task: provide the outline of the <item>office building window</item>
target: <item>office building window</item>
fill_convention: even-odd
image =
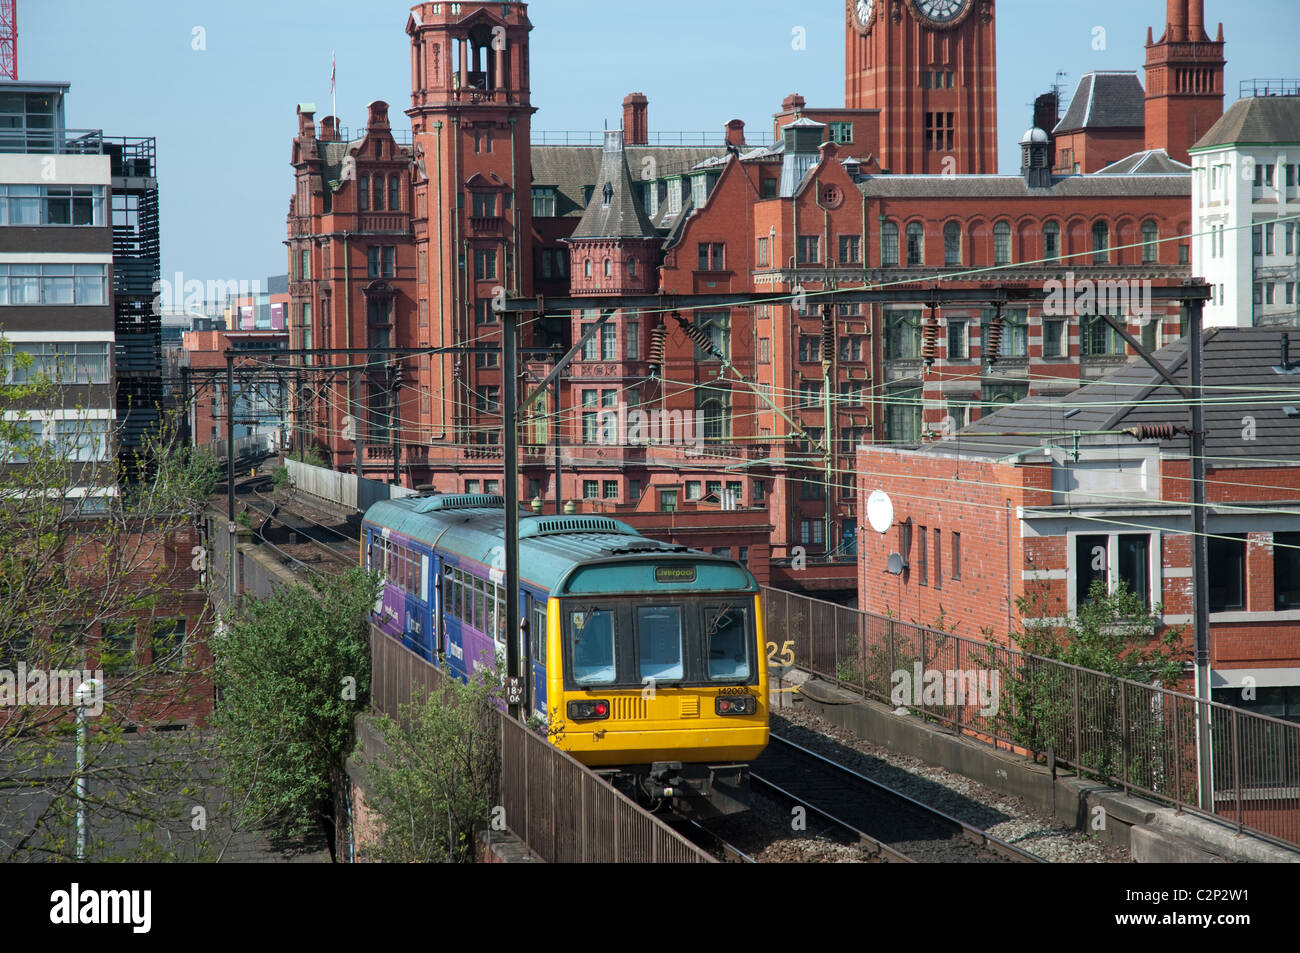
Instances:
[[[958,222],[949,222],[944,227],[944,244],[945,266],[959,266],[962,260],[961,249],[961,228]]]
[[[1066,329],[1067,325],[1064,319],[1045,319],[1043,321],[1043,343],[1042,348],[1044,357],[1064,357],[1066,344]]]
[[[839,260],[841,264],[852,264],[861,262],[861,240],[859,236],[841,235],[839,239]]]
[[[1231,534],[1228,538],[1218,535],[1212,536],[1207,540],[1209,589],[1209,606],[1211,613],[1245,609],[1245,572],[1247,543],[1244,535]]]
[[[914,222],[908,225],[906,230],[907,252],[907,266],[919,266],[924,264],[924,233],[922,225]]]
[[[951,361],[964,360],[969,357],[967,321],[949,319],[947,326],[947,359]]]
[[[1300,608],[1300,533],[1275,533],[1273,538],[1274,560],[1274,607],[1277,612]]]
[[[881,267],[893,267],[899,265],[899,235],[897,223],[887,222],[881,226]]]
[[[0,264],[0,305],[103,305],[108,303],[107,265],[65,264]]]

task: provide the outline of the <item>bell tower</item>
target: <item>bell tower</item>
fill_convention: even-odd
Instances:
[[[1223,25],[1219,22],[1216,38],[1212,41],[1205,30],[1204,0],[1167,0],[1167,22],[1164,34],[1155,43],[1148,28],[1146,68],[1146,150],[1164,148],[1174,160],[1190,164],[1189,150],[1223,114],[1225,67]]]
[[[407,26],[412,52],[412,104],[410,110],[416,167],[414,184],[418,290],[421,340],[432,347],[475,341],[487,345],[499,342],[499,325],[491,303],[502,291],[510,297],[532,291],[531,188],[529,45],[530,23],[525,2],[425,2],[413,7]],[[491,355],[434,356],[423,386],[441,399],[432,412],[458,444],[495,444],[500,434],[501,369]]]
[[[847,0],[846,53],[846,108],[880,109],[880,165],[893,173],[928,174],[988,174],[997,173],[996,66],[994,0]]]

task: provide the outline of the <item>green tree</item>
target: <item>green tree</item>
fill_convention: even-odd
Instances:
[[[1019,744],[1037,753],[1052,748],[1063,758],[1074,758],[1104,778],[1116,777],[1122,771],[1124,752],[1129,751],[1129,777],[1145,776],[1157,787],[1157,771],[1141,759],[1159,757],[1171,714],[1144,685],[1172,686],[1181,680],[1189,653],[1182,626],[1165,627],[1160,604],[1149,607],[1123,584],[1110,593],[1104,581],[1097,580],[1072,619],[1052,619],[1042,599],[1022,598],[1016,603],[1025,625],[1014,637],[1019,657],[994,651],[994,639],[990,639],[990,654],[1002,658],[1003,701],[997,719],[1000,727]],[[1122,687],[1118,679],[1141,683]],[[1130,738],[1123,737],[1123,726],[1127,724]]]
[[[383,716],[378,724],[386,749],[371,764],[372,787],[382,832],[378,854],[386,862],[473,862],[475,831],[488,822],[496,798],[500,767],[497,732],[498,714],[489,706],[498,689],[480,675],[467,684],[448,679],[442,690],[418,696],[411,705],[401,708],[398,722]]]
[[[237,615],[224,621],[221,633],[212,641],[220,703],[214,718],[219,750],[227,765],[227,781],[249,827],[270,824],[288,836],[333,828],[333,793],[342,778],[344,762],[353,742],[353,719],[368,703],[371,672],[368,641],[369,616],[378,593],[377,578],[357,568],[342,576],[316,579],[314,588],[301,585],[278,590],[269,600],[247,600]]]

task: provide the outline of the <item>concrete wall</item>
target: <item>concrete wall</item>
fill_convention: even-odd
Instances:
[[[1061,773],[1054,778],[1051,769],[1005,751],[997,751],[937,729],[915,717],[894,715],[891,710],[817,680],[805,681],[798,696],[806,708],[831,723],[869,741],[960,774],[987,787],[1019,797],[1035,810],[1100,837],[1103,841],[1129,849],[1136,862],[1269,862],[1300,863],[1300,850],[1289,850],[1248,834],[1238,835],[1232,826],[1174,810],[1099,783]]]

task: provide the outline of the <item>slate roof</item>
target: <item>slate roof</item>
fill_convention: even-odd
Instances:
[[[1176,175],[1117,176],[1079,175],[1053,178],[1051,187],[1031,189],[1022,175],[962,175],[954,176],[932,175],[888,175],[866,178],[858,184],[862,192],[871,197],[894,198],[973,198],[990,199],[1031,197],[1036,198],[1186,196],[1190,198],[1191,185],[1190,172]]]
[[[1300,412],[1289,418],[1285,407],[1300,408],[1300,373],[1280,374],[1273,369],[1281,363],[1281,338],[1285,328],[1221,328],[1204,331],[1203,382],[1206,389],[1206,454],[1218,458],[1215,465],[1230,465],[1231,458],[1254,459],[1262,456],[1300,465]],[[1031,397],[984,417],[950,438],[927,446],[922,452],[996,458],[1003,458],[1054,443],[1059,445],[1075,432],[1118,431],[1138,426],[1171,423],[1186,428],[1189,416],[1181,396],[1138,357],[1096,382],[1061,397]],[[1181,384],[1190,381],[1186,338],[1165,347],[1155,355]],[[1147,445],[1159,444],[1163,452],[1185,455],[1188,451],[1187,436],[1178,433],[1172,440],[1144,441]],[[1243,440],[1244,417],[1256,419],[1256,440]],[[1292,330],[1291,361],[1300,364],[1300,334]],[[1009,432],[1044,432],[1064,432],[1063,437],[1003,436]],[[1079,412],[1067,418],[1064,414],[1076,408]],[[1090,445],[1086,436],[1080,446]]]
[[[557,217],[581,217],[585,209],[584,186],[596,189],[602,160],[602,146],[560,146],[534,145],[531,150],[533,186],[557,188]],[[701,162],[712,157],[725,154],[725,147],[627,146],[625,150],[627,162],[634,182],[639,182],[646,157],[653,159],[655,177],[687,172]]]
[[[571,238],[576,239],[609,238],[652,238],[656,236],[655,229],[643,210],[633,187],[626,159],[622,131],[606,132],[601,163],[590,202]]]
[[[1082,76],[1065,114],[1053,130],[1053,136],[1089,129],[1142,128],[1145,126],[1145,92],[1135,71],[1097,71],[1086,73]]]
[[[1192,148],[1193,151],[1236,144],[1300,143],[1300,97],[1292,96],[1239,98]]]
[[[1164,148],[1139,152],[1119,160],[1092,174],[1097,175],[1167,175],[1190,174],[1191,167],[1171,158]]]

